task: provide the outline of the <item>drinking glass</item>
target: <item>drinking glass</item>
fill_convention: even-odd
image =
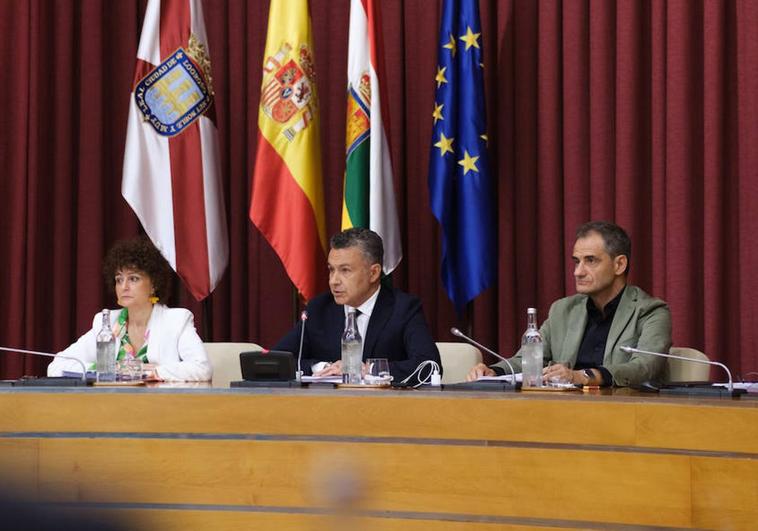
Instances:
[[[142,379],[142,373],[143,369],[141,360],[137,358],[127,357],[117,361],[117,379],[120,381],[138,381]]]
[[[366,369],[365,382],[369,384],[384,383],[389,383],[392,378],[389,369],[389,363],[387,358],[373,358],[366,361]]]
[[[571,372],[568,373],[564,376],[551,376],[548,378],[547,385],[553,386],[560,387],[568,386],[573,384]],[[566,367],[570,371],[573,369],[573,364],[569,361],[557,362],[552,360],[548,363],[548,367],[550,367],[558,365]]]

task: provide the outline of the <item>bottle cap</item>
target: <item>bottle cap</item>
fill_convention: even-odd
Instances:
[[[530,314],[535,314],[537,313],[537,309],[531,307],[527,309],[527,313]]]

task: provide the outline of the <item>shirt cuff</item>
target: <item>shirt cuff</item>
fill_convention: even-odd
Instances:
[[[613,380],[611,373],[605,368],[601,366],[595,368],[600,372],[602,377],[602,381],[601,386],[608,387],[612,386]]]
[[[332,364],[328,362],[321,361],[316,363],[311,366],[311,370],[312,374],[314,374],[326,368]]]

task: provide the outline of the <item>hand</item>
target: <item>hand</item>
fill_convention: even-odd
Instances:
[[[548,366],[543,369],[543,381],[553,383],[574,383],[574,372],[567,364],[551,362]]]
[[[148,381],[164,381],[158,373],[158,369],[156,365],[151,363],[144,363],[142,366],[143,380]]]
[[[337,360],[329,365],[323,369],[314,373],[314,376],[340,376],[342,373],[341,364],[341,360]]]
[[[470,382],[478,379],[483,376],[496,376],[495,371],[490,368],[482,363],[478,363],[471,369],[466,378],[466,381]]]

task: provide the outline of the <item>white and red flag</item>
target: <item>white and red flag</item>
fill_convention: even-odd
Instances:
[[[200,0],[149,0],[140,40],[130,103],[122,182],[122,194],[137,216],[149,237],[181,278],[196,299],[202,300],[216,287],[228,263],[229,253],[225,206],[222,191],[209,52]]]

